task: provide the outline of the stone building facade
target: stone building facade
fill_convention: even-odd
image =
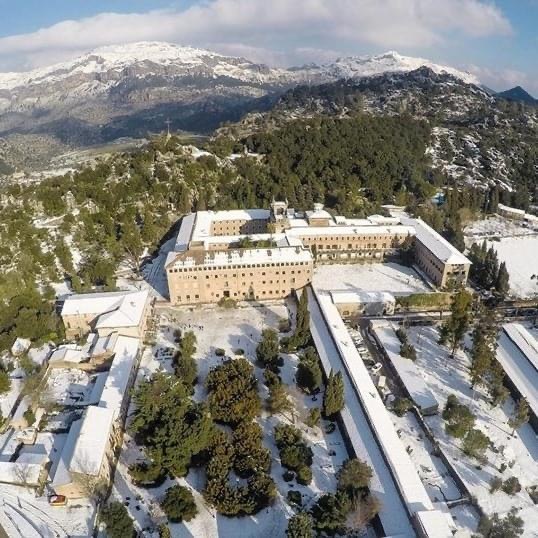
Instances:
[[[169,254],[165,264],[171,304],[209,304],[228,298],[236,300],[262,300],[283,298],[311,282],[314,263],[382,261],[386,255],[397,253],[405,243],[413,243],[416,264],[437,287],[447,287],[451,281],[462,284],[466,283],[470,262],[459,252],[420,219],[373,216],[366,219],[348,219],[344,217],[334,217],[317,203],[312,211],[301,212],[288,208],[287,202],[274,202],[269,210],[263,209],[220,211],[203,211],[189,215],[183,219],[174,251]]]

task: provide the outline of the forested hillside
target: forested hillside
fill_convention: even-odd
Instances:
[[[450,184],[460,185],[464,184],[486,189],[494,185],[512,194],[507,201],[512,205],[526,209],[532,201],[538,201],[538,111],[537,107],[494,98],[477,86],[466,84],[449,75],[435,73],[426,67],[407,73],[392,73],[356,80],[344,80],[316,86],[301,86],[288,91],[269,113],[247,115],[240,123],[222,128],[220,134],[242,140],[254,133],[273,130],[299,118],[316,118],[329,116],[335,118],[354,117],[358,112],[387,117],[406,115],[427,124],[432,134],[426,149],[433,167],[445,176]],[[376,150],[384,151],[385,143]]]

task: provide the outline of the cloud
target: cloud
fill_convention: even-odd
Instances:
[[[502,91],[518,85],[523,87],[534,96],[538,96],[538,76],[534,76],[528,73],[515,69],[493,69],[470,64],[466,69],[477,76],[481,81],[485,85],[496,91]]]
[[[71,57],[99,46],[145,40],[161,40],[191,45],[208,47],[212,44],[221,52],[244,51],[244,55],[263,62],[279,64],[313,60],[317,49],[320,57],[329,57],[323,50],[334,48],[350,51],[359,45],[385,49],[397,48],[401,49],[426,48],[445,42],[456,34],[476,38],[494,35],[506,35],[512,32],[511,25],[499,8],[484,0],[211,0],[182,10],[172,9],[128,14],[104,13],[78,20],[66,20],[34,32],[0,38],[0,71],[8,68],[20,70],[47,64]]]

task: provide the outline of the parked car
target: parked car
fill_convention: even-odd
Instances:
[[[382,368],[383,367],[381,363],[377,362],[379,363],[374,364],[374,365],[371,369],[372,373],[378,373]]]
[[[49,496],[48,501],[51,506],[63,506],[67,505],[67,500],[66,496],[62,495],[58,495],[54,494]]]

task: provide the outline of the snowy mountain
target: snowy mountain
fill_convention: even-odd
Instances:
[[[348,79],[356,79],[373,76],[385,73],[403,73],[413,71],[425,66],[435,73],[451,75],[465,83],[479,85],[479,80],[472,74],[449,67],[436,64],[425,59],[403,56],[394,51],[390,51],[383,54],[374,56],[345,57],[338,59],[332,63],[319,66],[312,66],[302,69],[312,75],[317,74],[325,80]],[[297,71],[301,72],[301,68]]]
[[[424,66],[437,74],[451,75],[454,80],[466,84],[478,84],[478,80],[469,74],[421,59],[402,56],[395,52],[372,56],[341,58],[332,63],[291,68],[274,68],[242,58],[232,57],[205,50],[158,42],[141,42],[125,45],[102,47],[72,60],[24,73],[0,73],[0,147],[14,145],[19,153],[26,151],[28,147],[53,148],[53,152],[103,143],[122,137],[144,137],[149,133],[163,130],[168,119],[172,129],[209,133],[223,122],[239,120],[246,112],[268,110],[284,92],[299,85],[315,85],[349,78],[357,80],[385,73],[407,73]]]

